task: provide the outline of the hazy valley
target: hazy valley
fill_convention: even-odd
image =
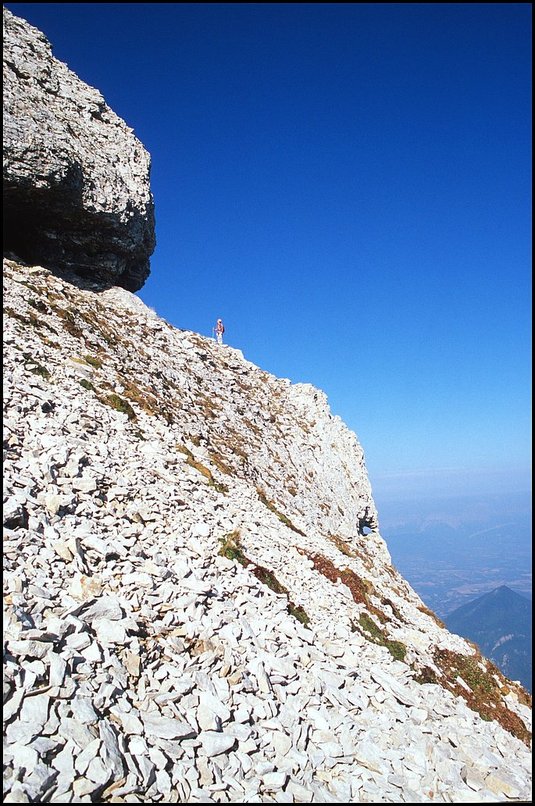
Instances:
[[[409,502],[389,505],[385,503],[381,508],[381,525],[395,566],[407,578],[429,607],[442,618],[460,606],[502,585],[506,585],[521,594],[530,598],[532,590],[531,557],[531,516],[529,495],[452,498],[424,502],[409,509]]]

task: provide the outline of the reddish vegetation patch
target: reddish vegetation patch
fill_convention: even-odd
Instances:
[[[415,676],[415,681],[421,684],[439,684],[439,679],[438,681],[437,674],[428,666],[423,666],[419,671],[418,675]]]
[[[479,652],[471,656],[462,655],[453,651],[436,649],[434,656],[435,663],[443,671],[443,677],[436,681],[458,696],[463,697],[471,709],[479,713],[483,719],[497,721],[506,730],[530,747],[531,735],[522,720],[505,706],[503,698],[510,690],[510,685],[498,669],[489,661],[483,658]],[[470,687],[469,692],[456,678],[461,678]]]
[[[318,554],[312,554],[306,554],[312,561],[316,570],[332,582],[335,583],[340,580],[348,587],[355,602],[360,604],[364,604],[368,610],[374,614],[383,623],[390,620],[384,613],[371,604],[369,597],[373,590],[373,585],[360,577],[353,571],[347,568],[340,570],[328,559],[322,555]]]
[[[340,574],[341,581],[349,588],[355,602],[360,602],[370,606],[369,599],[369,594],[371,591],[371,585],[364,580],[351,570],[346,568],[341,571]],[[384,614],[381,614],[385,619]]]
[[[339,579],[349,588],[355,602],[368,605],[368,597],[369,583],[367,583],[354,572],[347,568],[342,570],[338,569],[331,561],[322,555],[318,554],[308,555],[314,565],[314,569],[318,571],[325,577],[335,584]]]

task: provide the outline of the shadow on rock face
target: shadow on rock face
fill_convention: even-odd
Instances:
[[[3,179],[4,225],[3,250],[15,254],[26,263],[91,278],[96,282],[136,291],[142,287],[150,272],[149,259],[155,247],[154,205],[150,187],[150,156],[129,127],[107,105],[99,92],[82,81],[64,64],[53,57],[50,43],[39,31],[4,8],[3,15],[4,34]]]
[[[4,249],[3,258],[16,263],[19,269],[26,269],[31,270],[40,267],[48,272],[52,275],[81,290],[97,293],[101,293],[110,289],[118,287],[134,293],[134,289],[126,287],[125,283],[113,282],[108,275],[99,278],[98,274],[89,266],[86,274],[66,268],[61,268],[46,261],[21,258],[21,256],[12,250]]]
[[[64,272],[93,280],[108,287],[119,286],[133,292],[142,287],[150,272],[149,257],[154,248],[153,229],[133,211],[130,220],[126,226],[112,213],[86,211],[78,200],[82,189],[73,181],[54,189],[4,186],[3,241],[3,254],[13,253],[24,262],[32,265],[39,264],[54,272]]]

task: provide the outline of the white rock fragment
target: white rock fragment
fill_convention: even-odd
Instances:
[[[228,752],[236,743],[235,737],[224,733],[219,733],[215,731],[202,731],[198,737],[205,753],[208,757],[219,756],[220,754]]]
[[[141,714],[141,716],[144,728],[147,735],[167,739],[183,739],[190,738],[195,735],[195,732],[188,723],[180,719],[167,717],[154,713]]]

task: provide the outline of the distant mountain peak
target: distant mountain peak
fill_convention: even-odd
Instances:
[[[476,643],[480,648],[483,654],[490,658],[507,677],[514,680],[519,680],[526,689],[531,690],[532,668],[531,653],[532,617],[530,600],[514,591],[506,585],[502,585],[461,606],[444,619],[448,629]]]
[[[520,594],[516,594],[511,588],[506,585],[501,585],[490,592],[495,595],[502,593],[507,593],[517,596]]]

